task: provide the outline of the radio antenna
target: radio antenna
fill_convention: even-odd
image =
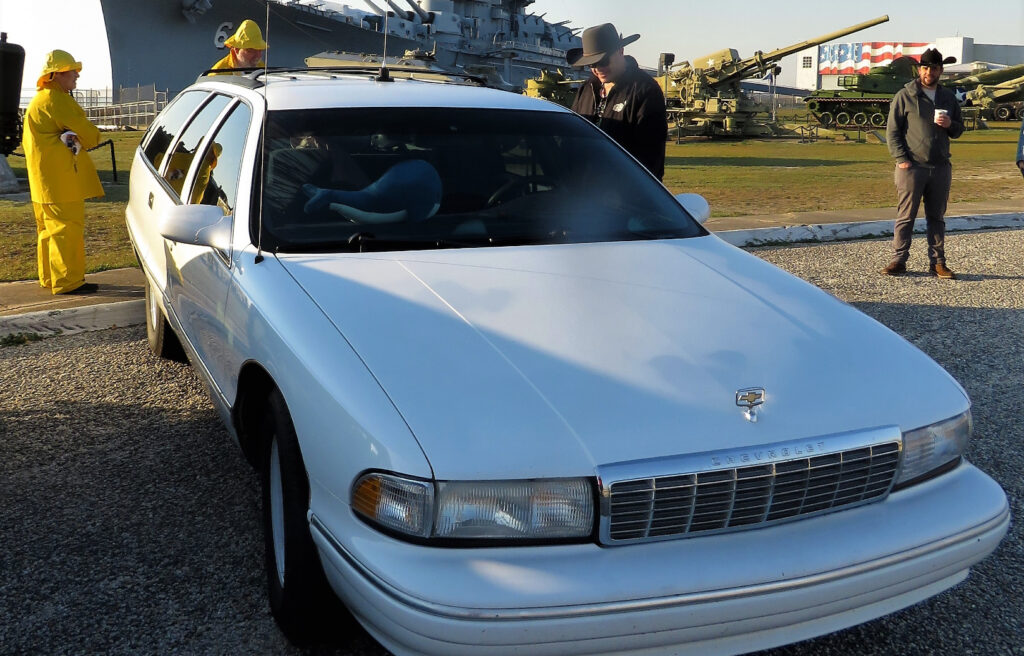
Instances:
[[[379,73],[375,80],[382,82],[389,82],[393,80],[390,77],[386,62],[387,52],[388,26],[388,19],[390,12],[386,11],[384,13],[384,39],[381,66]]]
[[[268,77],[269,59],[269,46],[264,52],[264,88],[263,92],[264,102],[264,115],[261,124],[260,153],[260,175],[261,179],[266,175],[266,125],[269,114],[269,107],[267,97],[267,89],[270,82]],[[260,184],[257,243],[257,251],[253,264],[260,264],[264,259],[262,252],[264,194],[264,185]],[[269,45],[269,24],[270,4],[269,0],[265,0],[266,4],[266,10],[264,32],[264,41]]]

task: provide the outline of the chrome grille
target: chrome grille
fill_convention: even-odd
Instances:
[[[739,530],[879,500],[888,494],[899,466],[900,444],[899,439],[831,452],[819,447],[815,455],[775,460],[766,463],[608,482],[604,511],[602,538],[611,543],[680,537],[701,533]],[[738,458],[716,457],[713,462],[728,462]],[[766,448],[771,453],[787,450]]]

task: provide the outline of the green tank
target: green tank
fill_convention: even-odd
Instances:
[[[806,107],[822,126],[829,127],[885,127],[890,104],[896,92],[916,77],[917,61],[908,57],[899,57],[890,64],[873,69],[869,74],[838,75],[837,82],[840,89],[830,90],[821,89],[813,92],[805,99]]]
[[[899,57],[890,64],[872,69],[870,73],[838,76],[837,83],[840,89],[815,91],[805,98],[806,107],[822,126],[841,128],[880,128],[885,127],[892,98],[906,84],[917,77],[918,62],[911,57]],[[1009,111],[999,105],[1018,99],[1009,88],[1019,81],[1013,78],[1024,74],[1024,64],[956,78],[945,78],[939,83],[954,91],[962,104],[984,107],[985,114],[1000,117]]]

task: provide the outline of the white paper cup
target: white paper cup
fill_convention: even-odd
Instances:
[[[948,115],[948,110],[942,109],[934,109],[934,123],[938,123],[940,117]]]

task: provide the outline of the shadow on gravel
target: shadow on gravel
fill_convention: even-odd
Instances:
[[[889,654],[898,655],[939,654],[1018,654],[1024,630],[1022,605],[1024,597],[1024,528],[1018,518],[1024,517],[1024,460],[1020,446],[1024,441],[1024,427],[1019,420],[1019,400],[1016,391],[1024,376],[1024,310],[975,308],[867,302],[854,302],[854,306],[899,333],[938,362],[964,386],[973,403],[974,435],[966,453],[968,460],[994,478],[1005,489],[1014,518],[1007,535],[992,556],[973,566],[968,580],[931,599],[894,614],[823,637],[764,652],[760,656],[819,656],[823,654]],[[906,389],[907,403],[914,403],[915,390]],[[899,372],[878,372],[886,376],[899,376]]]
[[[211,408],[154,408],[141,399],[139,403],[43,402],[28,410],[0,409],[0,522],[3,538],[0,566],[0,654],[105,653],[386,654],[362,629],[329,633],[303,650],[289,644],[271,619],[266,598],[257,478]]]

